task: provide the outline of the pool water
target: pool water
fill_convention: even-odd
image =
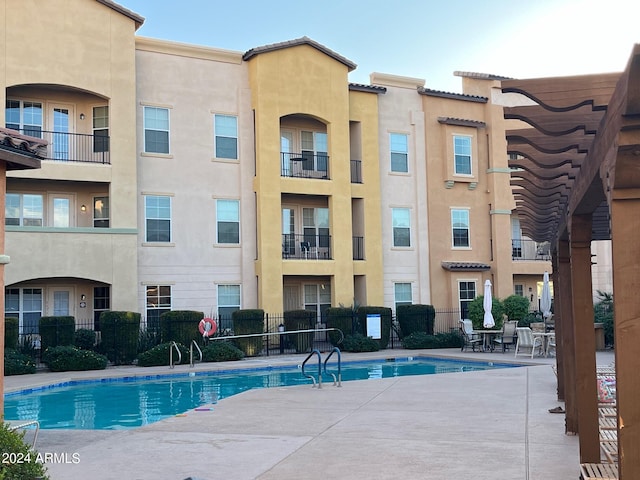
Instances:
[[[42,429],[126,429],[153,423],[204,405],[214,404],[219,400],[255,388],[268,388],[299,385],[311,385],[311,380],[303,376],[299,367],[286,367],[245,370],[230,370],[215,372],[187,372],[179,374],[144,377],[131,377],[95,380],[73,381],[41,388],[5,394],[5,419],[37,419]],[[446,360],[424,357],[346,363],[342,365],[342,381],[373,379],[402,376],[474,371],[514,367],[520,365]],[[317,363],[305,366],[307,373],[317,373]],[[327,371],[337,374],[337,364],[327,365]],[[323,384],[332,383],[334,378],[323,374]]]

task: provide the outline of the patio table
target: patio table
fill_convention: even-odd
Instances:
[[[483,339],[483,351],[493,351],[493,340],[494,336],[502,333],[502,330],[486,330],[473,330],[473,333],[476,334],[482,335]]]

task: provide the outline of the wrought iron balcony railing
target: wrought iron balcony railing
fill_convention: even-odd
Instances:
[[[316,260],[327,260],[332,259],[331,248],[331,235],[288,234],[282,234],[282,259],[289,259]]]
[[[362,164],[361,160],[353,160],[353,158],[350,162],[351,183],[362,183]]]
[[[528,239],[520,239],[518,240],[512,240],[512,260],[517,261],[525,260],[532,261],[551,261],[550,246],[549,242],[538,242]]]
[[[364,253],[364,237],[352,237],[353,245],[353,260],[365,260]]]
[[[94,135],[49,131],[36,130],[32,129],[21,129],[20,133],[27,135],[44,139],[48,142],[46,160],[50,160],[62,162],[78,162],[110,164],[110,137],[106,135]]]
[[[329,156],[325,153],[315,153],[311,151],[302,151],[301,153],[281,152],[281,176],[285,177],[308,178],[329,180]]]

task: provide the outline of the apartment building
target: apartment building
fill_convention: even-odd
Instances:
[[[150,322],[167,310],[192,309],[223,318],[238,308],[261,308],[271,313],[300,308],[321,312],[330,306],[430,303],[439,308],[464,309],[490,278],[496,296],[535,292],[549,261],[523,260],[518,225],[513,215],[499,77],[463,74],[464,95],[426,89],[424,80],[374,73],[369,85],[352,84],[347,77],[357,64],[307,37],[237,52],[135,36],[144,18],[109,0],[0,0],[0,7],[12,17],[33,19],[29,34],[5,14],[2,71],[5,107],[3,126],[49,140],[49,152],[39,171],[11,172],[7,180],[6,252],[12,260],[5,270],[6,314],[20,317],[24,329],[31,329],[40,316],[67,314],[99,324],[99,314],[106,309],[139,311]],[[72,21],[73,29],[56,27]]]

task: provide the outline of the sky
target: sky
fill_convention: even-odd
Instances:
[[[634,44],[640,42],[640,0],[366,0],[325,0],[313,2],[304,0],[115,0],[146,19],[137,34],[141,36],[243,52],[255,47],[307,36],[355,63],[359,67],[349,74],[349,82],[368,84],[372,71],[423,79],[427,88],[461,93],[461,79],[453,75],[454,71],[485,73],[514,78],[530,78],[617,72],[625,69]]]

